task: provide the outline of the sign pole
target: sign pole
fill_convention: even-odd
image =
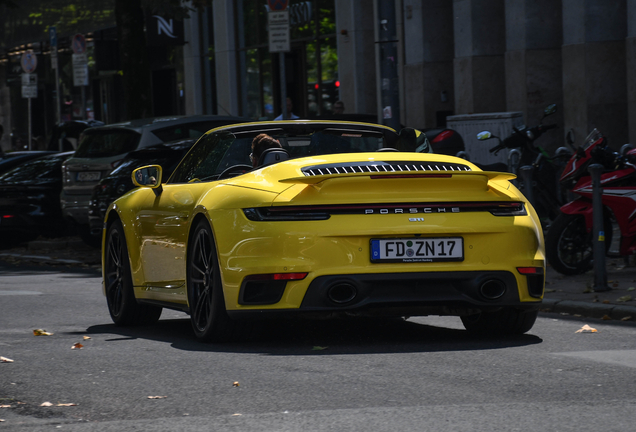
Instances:
[[[281,92],[281,102],[282,108],[283,120],[289,119],[289,114],[291,114],[287,112],[287,105],[286,101],[287,97],[286,86],[286,82],[285,59],[285,52],[280,52],[279,55],[280,80]]]
[[[31,109],[31,105],[32,107],[31,100],[30,96],[28,99],[28,150],[31,151],[32,149],[32,128]]]
[[[55,78],[56,110],[56,118],[58,126],[61,122],[61,100],[59,92],[59,76],[58,53],[58,47],[57,40],[56,27],[52,25],[49,29],[50,42],[51,50],[51,58],[52,66],[55,71]],[[59,143],[59,150],[62,151],[62,141],[60,138]]]
[[[282,118],[286,121],[291,113],[288,113],[286,99],[287,99],[286,84],[285,57],[285,52],[290,51],[290,30],[289,11],[287,10],[288,0],[268,0],[268,5],[269,9],[268,16],[268,27],[269,53],[279,53],[279,62],[281,94]]]

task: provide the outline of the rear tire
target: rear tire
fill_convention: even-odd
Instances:
[[[195,335],[198,340],[205,342],[227,342],[242,338],[247,323],[234,321],[228,315],[226,310],[222,284],[216,248],[211,229],[207,221],[202,219],[196,226],[190,238],[188,248],[187,279],[187,288],[191,322]]]
[[[538,315],[538,310],[525,311],[509,307],[493,312],[482,312],[477,314],[460,317],[464,326],[469,332],[480,335],[498,336],[505,335],[519,335],[528,332],[533,326]]]
[[[592,232],[588,232],[586,227],[585,218],[579,214],[570,214],[560,213],[546,234],[546,257],[550,265],[558,272],[565,275],[575,275],[584,273],[592,268],[593,255]],[[607,252],[612,242],[613,230],[612,223],[607,216],[604,220],[606,238],[605,243]]]
[[[118,219],[108,228],[104,253],[104,284],[109,311],[112,319],[117,326],[128,326],[153,324],[161,317],[162,307],[137,303],[134,293],[129,257],[122,223]]]

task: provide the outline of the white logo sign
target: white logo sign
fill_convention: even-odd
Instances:
[[[163,33],[172,38],[177,38],[174,34],[173,18],[168,21],[162,17],[156,15],[152,17],[157,18],[157,34],[159,35]]]

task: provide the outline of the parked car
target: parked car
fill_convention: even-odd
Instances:
[[[164,307],[189,312],[195,336],[201,341],[228,341],[249,332],[249,320],[279,316],[295,317],[459,315],[468,331],[490,335],[526,333],[534,324],[544,291],[544,252],[542,231],[534,209],[510,181],[514,175],[483,171],[464,159],[421,151],[395,151],[399,149],[418,149],[426,142],[423,133],[406,127],[398,134],[390,127],[360,123],[298,120],[234,125],[220,128],[202,137],[185,156],[168,180],[164,178],[161,165],[142,166],[132,172],[138,186],[111,204],[107,209],[102,257],[103,287],[112,320],[119,326],[155,323]],[[271,134],[283,147],[264,151],[253,170],[250,143],[259,133]]]
[[[0,174],[8,171],[26,162],[40,157],[49,154],[56,153],[53,151],[17,151],[15,152],[5,153],[4,157],[0,158]]]
[[[26,162],[0,175],[0,234],[4,238],[11,237],[25,240],[37,237],[38,235],[55,236],[67,234],[67,224],[62,215],[59,198],[62,187],[62,165],[65,160],[72,156],[73,152],[56,152]]]
[[[168,178],[186,153],[197,140],[189,139],[162,144],[131,152],[120,165],[94,187],[89,206],[89,224],[91,228],[91,233],[95,239],[95,245],[101,245],[104,218],[107,207],[116,199],[135,187],[131,178],[133,170],[141,166],[154,164],[163,166],[164,172],[164,178]]]
[[[89,204],[93,187],[121,163],[129,152],[178,139],[196,139],[209,130],[220,126],[246,121],[237,117],[212,116],[197,115],[199,116],[183,116],[150,118],[86,129],[74,156],[63,165],[64,181],[63,189],[60,199],[64,216],[77,225],[80,236],[89,244],[93,244],[96,240],[91,236],[88,216]]]
[[[58,151],[73,151],[77,148],[82,132],[87,129],[93,127],[104,126],[103,122],[95,120],[73,120],[64,122],[63,122],[54,126],[49,142],[47,146],[47,150]]]

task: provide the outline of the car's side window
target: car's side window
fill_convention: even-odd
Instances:
[[[235,139],[233,134],[220,132],[203,136],[188,153],[176,169],[170,179],[170,183],[186,183],[195,180],[205,181],[214,180],[218,174],[217,169],[220,162]]]

